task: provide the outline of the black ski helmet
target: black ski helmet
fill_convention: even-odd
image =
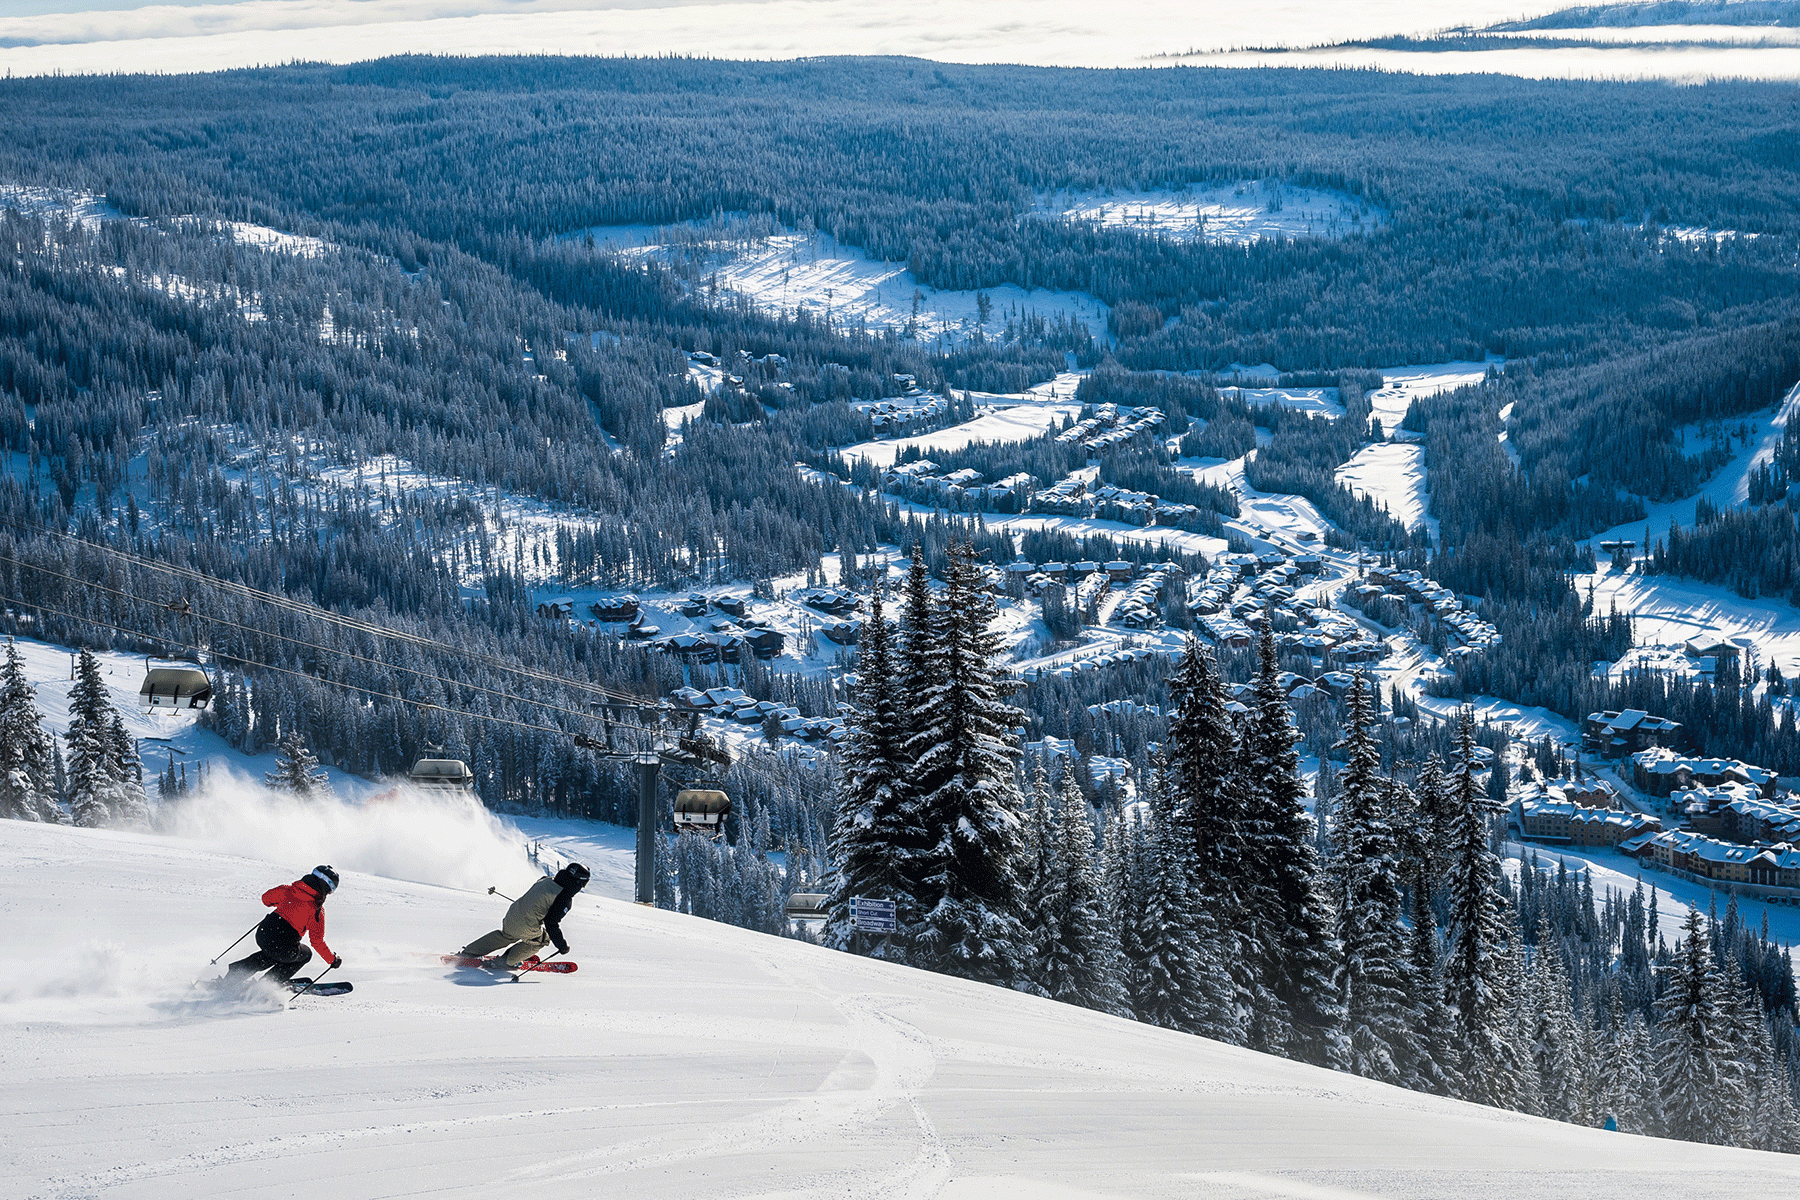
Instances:
[[[323,885],[323,894],[328,895],[335,891],[339,885],[340,877],[333,867],[326,865],[322,865],[315,867],[306,878]]]
[[[577,862],[571,862],[565,866],[555,875],[554,880],[560,887],[579,889],[585,886],[590,878],[590,872],[585,866]]]

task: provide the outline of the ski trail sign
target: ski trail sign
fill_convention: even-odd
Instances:
[[[896,902],[892,900],[856,897],[850,899],[851,918],[853,929],[860,932],[892,934],[897,931]]]

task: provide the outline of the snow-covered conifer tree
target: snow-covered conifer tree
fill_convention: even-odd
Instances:
[[[1198,895],[1214,905],[1215,916],[1235,915],[1242,902],[1243,792],[1227,785],[1236,761],[1236,736],[1225,702],[1225,692],[1211,650],[1190,636],[1176,673],[1168,685],[1172,708],[1164,753],[1166,762],[1163,773],[1177,817],[1193,833],[1192,884]]]
[[[1435,898],[1447,875],[1454,828],[1454,814],[1450,789],[1444,775],[1443,767],[1436,753],[1431,753],[1420,768],[1414,788],[1417,808],[1413,845],[1418,857],[1413,881],[1415,886],[1423,886]]]
[[[1460,1096],[1462,1088],[1453,1014],[1444,1000],[1441,945],[1432,891],[1418,870],[1411,880],[1410,910],[1411,928],[1408,940],[1408,992],[1410,1005],[1417,1017],[1420,1056],[1415,1067],[1415,1087],[1441,1095]],[[1409,819],[1419,821],[1424,805],[1418,802]]]
[[[1220,960],[1218,933],[1208,908],[1195,902],[1189,882],[1194,845],[1191,830],[1176,818],[1177,807],[1160,770],[1155,773],[1150,786],[1150,824],[1143,837],[1141,903],[1134,939],[1137,957],[1132,963],[1131,991],[1138,1020],[1241,1044],[1243,1020],[1236,1007],[1234,988]]]
[[[1037,889],[1046,913],[1039,927],[1035,980],[1054,999],[1125,1016],[1130,1012],[1122,980],[1118,939],[1108,914],[1089,807],[1070,771],[1063,771],[1054,803],[1048,788],[1041,801],[1052,810],[1053,820],[1040,827],[1050,842],[1042,859],[1049,883]]]
[[[1732,1133],[1741,1098],[1731,1065],[1725,1013],[1721,1012],[1721,984],[1712,953],[1706,917],[1691,907],[1683,927],[1683,935],[1663,994],[1658,1001],[1658,1073],[1663,1106],[1663,1135],[1705,1143],[1724,1144]]]
[[[1265,986],[1266,964],[1274,937],[1269,911],[1273,901],[1254,872],[1248,837],[1250,791],[1242,775],[1247,761],[1226,703],[1226,693],[1211,650],[1190,637],[1169,688],[1171,706],[1162,777],[1170,805],[1167,822],[1185,831],[1193,846],[1182,858],[1189,904],[1210,929],[1207,937],[1216,971],[1223,972],[1231,1014],[1210,1015],[1211,1037],[1246,1042],[1252,1014],[1263,1013],[1262,1035],[1284,1044],[1291,1026],[1285,1007]],[[1257,843],[1257,852],[1267,853],[1266,837]],[[1217,1007],[1210,999],[1203,1007],[1211,1013]]]
[[[0,671],[0,816],[31,821],[59,822],[64,818],[56,802],[52,737],[43,729],[33,687],[25,676],[24,662],[15,645],[8,642],[6,664]]]
[[[1299,772],[1296,733],[1287,696],[1280,686],[1276,650],[1271,629],[1265,622],[1259,641],[1259,665],[1254,708],[1245,727],[1245,779],[1253,818],[1248,824],[1256,835],[1248,843],[1269,929],[1257,939],[1266,949],[1262,967],[1266,990],[1284,1013],[1287,1032],[1285,1043],[1267,1048],[1316,1065],[1342,1067],[1346,1048],[1343,1011],[1335,978],[1336,947],[1332,940],[1330,908],[1320,886],[1314,829],[1305,808],[1305,786]]]
[[[107,734],[114,786],[114,822],[129,824],[147,822],[150,815],[148,800],[143,786],[141,761],[135,741],[124,728],[122,717],[114,710],[108,723]]]
[[[1380,751],[1373,734],[1374,722],[1367,683],[1360,672],[1348,697],[1345,738],[1339,745],[1348,755],[1340,781],[1332,867],[1338,905],[1338,939],[1343,949],[1338,979],[1345,1006],[1349,1045],[1348,1070],[1395,1084],[1409,1081],[1419,1055],[1413,1015],[1409,1006],[1397,843],[1388,813],[1400,799],[1392,795],[1400,786],[1380,775]]]
[[[1490,846],[1490,802],[1474,777],[1476,766],[1473,715],[1465,708],[1456,720],[1457,760],[1450,791],[1450,871],[1449,950],[1444,967],[1446,998],[1456,1015],[1462,1055],[1459,1065],[1465,1088],[1464,1098],[1500,1107],[1511,1106],[1517,1075],[1517,1050],[1511,1038],[1507,956],[1508,927],[1501,910],[1498,860]]]
[[[1024,840],[1014,765],[1020,755],[1015,730],[1023,721],[1022,713],[1004,700],[1011,687],[999,674],[999,643],[991,628],[995,612],[970,545],[951,547],[943,604],[938,607],[936,673],[916,696],[907,756],[917,763],[909,791],[916,799],[920,822],[933,844],[919,859],[918,889],[921,917],[910,962],[947,973],[1008,986],[1024,978],[1029,948],[1022,920],[1021,858]]]
[[[1121,981],[1131,1013],[1141,1011],[1137,986],[1141,976],[1137,967],[1145,958],[1138,938],[1143,922],[1144,898],[1142,884],[1142,865],[1147,853],[1144,827],[1141,823],[1122,814],[1111,814],[1106,823],[1104,841],[1104,877],[1109,917],[1119,951]]]
[[[1041,756],[1030,766],[1031,794],[1024,822],[1024,845],[1022,851],[1024,894],[1022,919],[1031,947],[1029,976],[1036,985],[1047,989],[1043,982],[1046,950],[1061,942],[1062,899],[1060,893],[1064,883],[1060,867],[1055,860],[1057,852],[1055,826],[1057,804],[1052,798],[1047,765]]]
[[[1530,989],[1528,1045],[1529,1062],[1536,1075],[1535,1091],[1543,1116],[1562,1121],[1574,1121],[1580,1107],[1579,1094],[1586,1085],[1586,1062],[1581,1059],[1576,1043],[1578,1039],[1569,981],[1561,952],[1553,942],[1540,943],[1534,963]]]
[[[264,773],[266,786],[275,791],[286,792],[303,799],[326,798],[332,794],[327,774],[319,768],[319,761],[296,729],[290,729],[279,741],[276,771]]]
[[[858,646],[856,705],[849,719],[843,767],[844,777],[832,833],[832,853],[835,869],[824,934],[825,944],[848,950],[854,943],[849,901],[854,897],[895,900],[899,934],[869,939],[871,955],[904,960],[909,935],[921,918],[907,866],[929,846],[914,808],[907,802],[906,785],[910,767],[904,749],[909,732],[907,706],[901,695],[895,651],[879,588],[871,601],[870,618]]]
[[[100,827],[131,818],[142,804],[132,805],[126,795],[122,775],[121,747],[113,732],[116,714],[110,702],[97,660],[85,648],[78,658],[76,683],[70,694],[71,721],[66,737],[68,757],[67,772],[70,810],[76,824],[87,827]]]

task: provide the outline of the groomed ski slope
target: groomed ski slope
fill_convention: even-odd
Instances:
[[[0,991],[0,1193],[10,1197],[200,1198],[695,1197],[1292,1197],[1298,1200],[1768,1196],[1800,1184],[1800,1159],[1603,1133],[1427,1097],[1080,1010],[611,900],[581,898],[567,923],[580,973],[513,984],[439,965],[434,954],[494,925],[500,906],[481,892],[349,873],[328,908],[330,936],[358,989],[345,998],[301,998],[294,1009],[183,1001],[188,976],[259,913],[255,895],[312,864],[247,860],[160,836],[0,823],[0,945],[10,969]]]

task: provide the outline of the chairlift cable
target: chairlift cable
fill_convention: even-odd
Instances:
[[[452,689],[465,689],[518,703],[525,703],[585,720],[593,720],[593,713],[567,708],[548,701],[534,699],[363,656],[350,651],[322,645],[264,630],[200,611],[191,610],[180,615],[204,620],[246,633],[279,641],[443,684]],[[130,601],[166,608],[162,602],[146,599],[92,580],[85,580],[53,569],[0,554],[0,563],[8,563]],[[164,640],[152,635],[143,635],[153,641]],[[308,678],[320,678],[304,672]]]
[[[616,704],[639,708],[656,706],[656,701],[591,682],[572,679],[420,635],[396,630],[330,611],[319,606],[208,575],[196,569],[150,559],[117,548],[44,527],[33,529],[12,521],[17,528],[109,554],[148,569],[157,570],[203,585],[219,588],[242,598],[273,605],[300,616],[316,619],[378,637],[392,639],[454,655],[506,672],[595,694]]]
[[[565,737],[574,737],[569,730],[463,709],[453,709],[427,701],[422,701],[328,679],[321,680],[304,672],[263,663],[255,663],[260,669],[323,683],[368,696],[428,710],[435,710],[455,716]],[[77,622],[148,640],[157,640],[157,636],[89,616],[82,616],[39,603],[6,597],[6,602],[31,608]],[[170,644],[197,651],[201,648],[189,643],[175,641]],[[584,719],[594,719],[583,714]]]

